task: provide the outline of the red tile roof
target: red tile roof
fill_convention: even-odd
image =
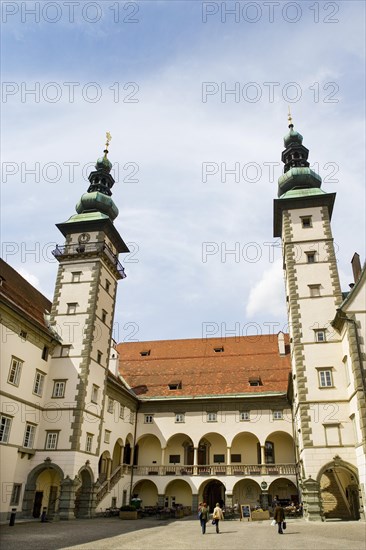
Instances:
[[[49,332],[45,323],[43,315],[46,310],[51,312],[52,303],[42,294],[37,290],[16,271],[8,264],[4,260],[0,258],[0,275],[2,284],[0,286],[0,299],[9,306],[16,309],[20,314],[30,321],[35,323],[40,328]]]
[[[142,399],[162,397],[178,398],[176,397],[227,395],[248,393],[255,394],[279,392],[286,393],[290,368],[290,356],[286,345],[286,355],[280,356],[278,349],[277,335],[254,336],[204,339],[170,340],[143,342],[123,343],[116,345],[120,356],[120,374]],[[249,379],[261,378],[262,386],[250,386]],[[168,385],[182,381],[181,389],[170,390]],[[141,357],[141,352],[151,351],[149,355]],[[223,352],[215,352],[213,348],[223,348]],[[288,339],[286,334],[286,344]]]

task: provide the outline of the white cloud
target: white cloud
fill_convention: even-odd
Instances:
[[[261,279],[250,289],[248,301],[246,308],[247,317],[252,317],[256,315],[264,315],[268,314],[280,317],[284,309],[284,284],[282,266],[282,260],[276,260],[263,274]]]

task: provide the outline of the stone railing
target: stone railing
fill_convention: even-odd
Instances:
[[[296,475],[296,464],[274,464],[252,465],[235,464],[229,465],[218,464],[216,465],[167,465],[161,466],[157,465],[147,466],[134,466],[134,475],[139,476],[165,476],[169,475],[180,476],[188,475],[201,476],[224,476],[228,475],[233,476],[263,476],[267,475],[272,476]]]

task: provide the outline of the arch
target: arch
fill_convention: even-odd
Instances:
[[[250,504],[251,508],[255,508],[260,502],[261,489],[258,483],[252,479],[245,478],[240,480],[234,485],[233,490],[233,502],[239,504]]]
[[[298,490],[295,484],[290,480],[286,478],[277,478],[271,482],[268,489],[269,499],[269,504],[271,504],[273,500],[278,498],[282,503],[287,505],[293,502],[298,505],[299,499]]]
[[[265,456],[267,464],[292,464],[296,462],[295,457],[295,449],[293,437],[289,433],[282,431],[275,431],[267,436],[265,443]]]
[[[95,507],[93,496],[94,496],[94,476],[93,472],[89,466],[84,466],[78,471],[78,476],[81,480],[81,484],[76,492],[75,497],[75,508],[74,512],[76,518],[88,518],[93,517],[94,513]]]
[[[342,460],[336,456],[333,461],[328,463],[321,468],[318,474],[317,479],[320,485],[320,497],[322,502],[323,512],[326,519],[359,520],[360,516],[359,482],[357,469],[351,464]]]
[[[152,434],[145,434],[139,438],[137,444],[135,445],[135,449],[134,464],[139,465],[150,465],[152,464],[161,465],[161,460],[162,456],[161,445],[160,439],[156,436]]]
[[[180,459],[173,462],[182,465],[193,465],[194,454],[193,447],[193,443],[191,438],[186,434],[182,433],[178,433],[173,435],[167,440],[165,454],[165,463],[167,464],[171,463],[169,457],[172,455]]]
[[[192,489],[189,483],[185,480],[180,479],[176,479],[169,482],[166,487],[164,492],[165,496],[165,507],[173,507],[177,505],[190,506],[192,505]]]
[[[43,507],[47,507],[47,514],[50,519],[57,513],[59,504],[59,498],[61,490],[61,483],[64,479],[64,472],[57,464],[53,463],[48,457],[44,462],[33,468],[28,474],[25,489],[22,507],[22,510],[25,517],[30,516],[39,517]]]
[[[101,484],[105,482],[107,478],[110,474],[111,464],[111,457],[109,451],[104,451],[101,455],[99,459],[98,466],[98,477],[99,481]]]
[[[115,471],[117,467],[119,467],[122,461],[123,456],[122,455],[123,446],[123,442],[121,438],[119,438],[115,443],[113,450],[112,457],[112,472],[114,472]]]
[[[141,507],[152,506],[156,506],[158,502],[158,491],[157,487],[153,481],[149,480],[139,480],[133,487],[132,493],[133,497],[137,497],[141,499]]]
[[[203,482],[199,488],[199,493],[198,491],[199,498],[199,502],[201,501],[206,502],[212,512],[217,502],[219,503],[222,508],[225,502],[225,494],[226,488],[224,484],[221,480],[215,478]]]
[[[218,433],[214,432],[209,432],[202,436],[198,444],[198,465],[205,465],[217,463],[226,463],[227,447],[227,442],[224,436]]]
[[[231,446],[231,455],[236,458],[231,463],[250,464],[256,464],[260,463],[258,460],[258,454],[257,447],[259,443],[258,437],[254,434],[250,432],[239,432],[233,439]]]

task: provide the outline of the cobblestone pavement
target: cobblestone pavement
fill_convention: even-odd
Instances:
[[[0,538],[1,550],[28,550],[32,548],[39,550],[101,550],[105,549],[148,550],[204,549],[213,550],[217,549],[236,550],[282,549],[287,550],[366,550],[366,522],[343,522],[309,523],[302,520],[288,520],[285,535],[278,535],[276,527],[272,527],[268,521],[250,523],[237,521],[222,522],[221,533],[217,535],[214,527],[209,522],[206,535],[201,535],[199,522],[195,519],[187,518],[177,521],[164,521],[153,519],[145,519],[134,521],[125,521],[118,518],[100,518],[92,520],[75,520],[67,522],[44,523],[36,522],[18,522],[12,527],[3,524],[0,529]]]

